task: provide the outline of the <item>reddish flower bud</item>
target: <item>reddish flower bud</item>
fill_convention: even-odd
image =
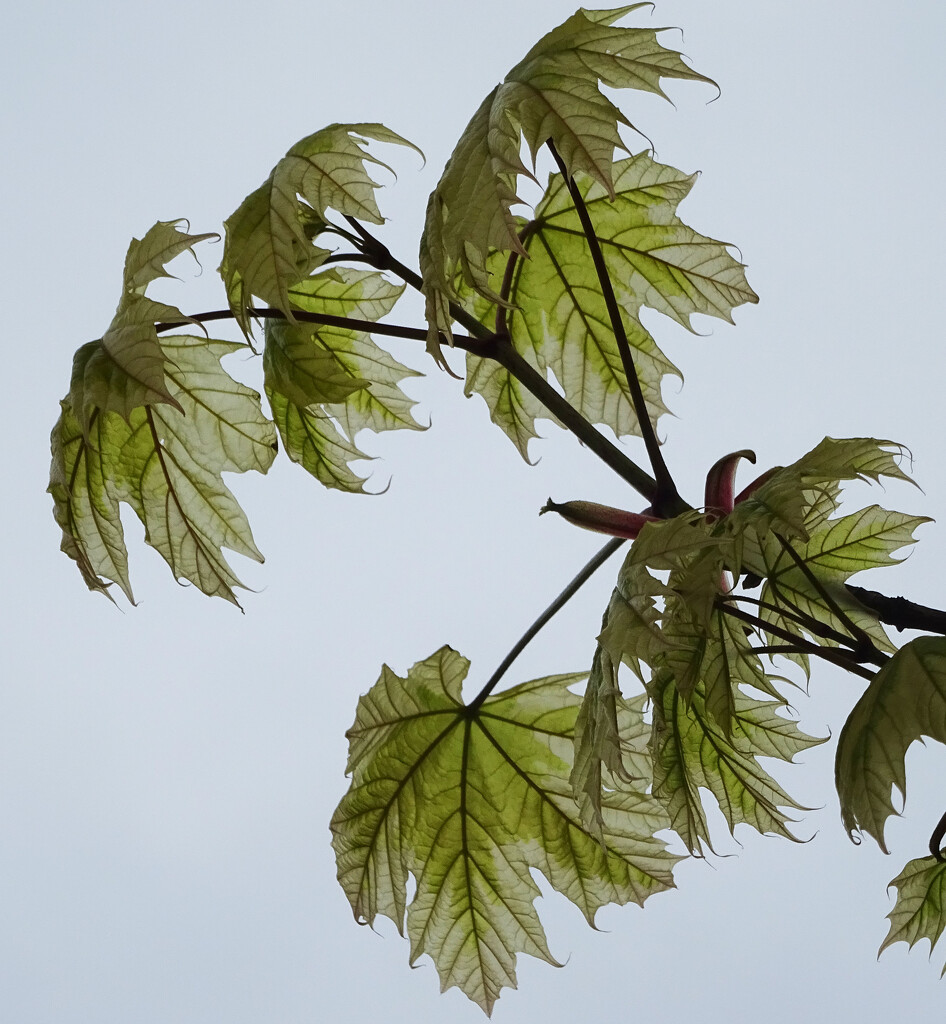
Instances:
[[[744,458],[754,464],[756,460],[755,453],[750,450],[742,450],[723,457],[712,466],[707,475],[705,489],[705,510],[714,519],[727,515],[734,509],[734,486],[736,470],[740,460]]]
[[[556,512],[572,524],[591,531],[635,540],[646,523],[661,521],[658,517],[641,513],[635,513],[588,501],[579,500],[558,504],[549,499],[547,503],[540,511],[539,515],[549,512]]]

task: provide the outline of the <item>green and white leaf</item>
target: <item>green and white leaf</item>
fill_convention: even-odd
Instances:
[[[615,148],[624,148],[617,126],[631,124],[599,87],[633,88],[663,96],[661,77],[711,82],[688,67],[677,52],[664,48],[657,40],[658,29],[615,27],[616,20],[646,4],[637,4],[609,10],[580,10],[540,40],[485,99],[465,129],[429,201],[420,254],[432,354],[439,356],[438,333],[451,337],[448,304],[456,295],[452,283],[459,270],[467,284],[482,292],[490,292],[486,264],[490,251],[523,253],[511,208],[517,201],[518,175],[532,176],[520,158],[520,142],[526,141],[533,156],[551,138],[571,175],[587,174],[613,196],[612,160]]]
[[[676,860],[654,836],[668,821],[651,797],[629,788],[612,789],[603,796],[601,839],[586,829],[569,781],[573,760],[573,737],[580,699],[568,691],[583,675],[554,676],[515,686],[475,707],[463,705],[460,691],[470,663],[446,646],[401,677],[385,667],[376,685],[360,700],[354,726],[349,730],[351,787],[333,816],[332,829],[340,882],[358,919],[371,924],[380,913],[410,936],[412,964],[426,952],[437,966],[443,990],[456,985],[489,1013],[504,986],[515,987],[516,956],[522,951],[554,964],[533,903],[539,891],[529,871],[537,868],[593,922],[596,911],[607,903],[643,902],[650,894],[672,887],[672,867]],[[407,876],[416,878],[416,894],[408,905]]]
[[[367,163],[388,167],[365,149],[367,139],[421,150],[381,124],[333,124],[301,140],[277,163],[266,182],[249,195],[225,223],[224,252],[220,270],[234,314],[247,336],[250,332],[253,295],[293,319],[289,289],[307,277],[331,252],[313,245],[312,239],[324,228],[327,210],[376,224],[384,223],[373,194],[378,185],[368,174]]]
[[[891,652],[896,650],[876,616],[861,606],[843,584],[857,571],[898,564],[892,553],[905,545],[915,543],[913,532],[928,519],[871,506],[837,520],[819,517],[818,525],[812,529],[807,518],[803,523],[808,539],[789,541],[804,569],[789,554],[777,536],[769,535],[759,544],[759,561],[752,557],[747,562],[748,568],[767,578],[760,598],[767,606],[760,610],[760,617],[777,625],[784,625],[784,615],[801,614],[840,633],[849,633],[846,622],[836,613],[841,612],[871,639],[880,650]],[[797,621],[792,626],[797,631],[799,627]]]
[[[417,403],[406,395],[399,384],[407,378],[422,376],[420,372],[405,366],[372,340],[369,333],[320,324],[317,328],[317,340],[322,349],[334,359],[339,371],[353,379],[361,379],[367,382],[367,387],[355,389],[342,402],[330,401],[326,409],[341,425],[351,441],[362,428],[376,432],[397,429],[424,430],[411,411]],[[289,290],[290,299],[298,310],[370,321],[376,321],[389,314],[405,287],[393,284],[377,272],[338,267],[314,275]]]
[[[363,493],[366,480],[351,469],[350,463],[373,458],[360,450],[341,433],[333,419],[317,405],[302,407],[294,404],[279,392],[266,386],[266,391],[274,421],[285,451],[291,460],[298,463],[324,486],[352,493]]]
[[[888,916],[890,923],[889,932],[880,947],[879,954],[896,942],[905,941],[910,948],[925,938],[930,941],[930,956],[946,926],[946,862],[934,860],[933,856],[910,861],[901,873],[889,883],[898,890],[895,906]],[[940,975],[946,977],[946,965]]]
[[[218,237],[213,234],[192,235],[178,230],[179,221],[157,223],[140,239],[133,239],[126,254],[122,293],[114,318],[101,339],[81,346],[74,357],[69,401],[83,429],[87,430],[96,409],[116,412],[127,419],[135,408],[149,404],[164,403],[174,406],[175,400],[165,382],[165,354],[155,328],[157,321],[188,323],[189,319],[176,307],[149,299],[144,293],[149,283],[161,277],[170,277],[163,265],[201,241]]]
[[[688,701],[681,695],[669,670],[658,670],[648,688],[654,703],[652,749],[654,764],[653,794],[670,813],[673,828],[694,855],[702,855],[702,846],[713,849],[700,790],[706,788],[717,802],[732,832],[738,824],[747,824],[762,833],[775,834],[795,840],[782,808],[803,810],[760,765],[760,756],[792,761],[796,753],[824,741],[803,734],[794,722],[778,714],[783,702],[753,700],[734,689],[730,736],[726,736],[707,710],[703,685],[698,683]]]
[[[133,602],[119,504],[129,503],[145,526],[145,540],[165,558],[176,578],[191,582],[208,595],[219,596],[237,604],[233,589],[241,585],[221,552],[224,547],[262,562],[244,513],[222,479],[222,472],[267,471],[276,453],[275,431],[262,413],[258,393],[234,381],[220,366],[221,357],[244,347],[234,343],[173,334],[162,339],[168,392],[175,402],[134,407],[126,417],[111,411],[95,410],[84,431],[67,399],[52,435],[51,491],[56,519],[63,531],[62,549],[76,561],[89,587],[102,592],[114,581]]]
[[[725,245],[696,233],[676,217],[676,208],[695,180],[642,154],[614,164],[614,195],[586,176],[578,179],[616,294],[642,392],[652,421],[668,410],[660,394],[664,377],[680,374],[639,321],[644,306],[658,310],[689,327],[690,315],[698,312],[730,320],[733,307],[758,300],[745,279],[744,269],[728,252]],[[559,382],[567,398],[588,420],[609,426],[619,437],[641,433],[611,322],[574,202],[560,174],[551,176],[545,197],[536,208],[535,219],[519,231],[524,257],[515,263],[506,297],[510,305],[506,320],[511,342],[518,352],[539,370]],[[456,291],[462,304],[487,325],[495,319],[496,307],[460,282]],[[491,397],[485,395],[494,418],[523,451],[518,417],[497,418]],[[467,392],[476,391],[480,361],[468,354]],[[487,267],[497,281],[507,262],[493,253]],[[528,432],[534,436],[532,411],[524,420]]]
[[[814,449],[789,466],[782,468],[745,500],[737,504],[728,518],[736,532],[750,524],[760,536],[776,530],[787,538],[807,538],[809,529],[819,525],[837,508],[838,484],[858,480],[879,482],[882,477],[914,483],[901,469],[894,457],[904,455],[904,449],[896,442],[866,438],[824,438]]]
[[[840,734],[836,760],[836,784],[840,799],[842,822],[850,834],[857,829],[872,836],[885,853],[884,827],[887,817],[897,812],[892,803],[892,787],[905,799],[906,791],[905,757],[910,745],[926,736],[946,744],[946,638],[926,636],[910,641],[884,665],[870,683],[852,711]]]
[[[361,493],[366,480],[351,470],[349,463],[371,458],[355,446],[354,439],[359,430],[424,429],[411,414],[415,402],[401,390],[400,381],[417,374],[375,343],[368,333],[337,326],[267,321],[263,359],[266,392],[286,453],[326,486]],[[334,268],[318,273],[289,289],[294,308],[305,312],[363,320],[376,320],[390,312],[403,290],[379,274],[347,268]]]

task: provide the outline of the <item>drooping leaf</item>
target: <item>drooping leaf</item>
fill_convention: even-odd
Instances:
[[[450,337],[449,299],[454,298],[453,280],[459,269],[467,284],[486,294],[489,290],[486,262],[491,251],[523,253],[511,208],[517,201],[517,180],[520,174],[530,175],[519,155],[523,139],[533,155],[551,138],[571,175],[586,173],[613,196],[612,160],[615,148],[623,148],[617,125],[630,124],[599,87],[632,88],[662,95],[661,77],[711,82],[688,67],[677,53],[658,44],[657,30],[615,27],[617,19],[645,5],[639,4],[604,11],[580,10],[540,40],[485,99],[465,129],[429,201],[420,254],[432,354],[438,355],[438,332]]]
[[[889,932],[880,947],[878,955],[895,943],[905,941],[910,948],[925,938],[930,941],[930,956],[946,925],[946,862],[934,860],[933,856],[910,861],[899,875],[889,883],[898,890],[895,906],[888,916],[890,923]],[[946,965],[941,974],[946,977]]]
[[[582,822],[589,832],[599,835],[603,826],[601,810],[602,794],[602,766],[608,768],[620,778],[626,778],[621,746],[617,713],[618,702],[621,696],[617,678],[617,670],[606,650],[599,646],[595,654],[575,728],[575,753],[570,780],[579,808]]]
[[[654,796],[665,806],[672,819],[672,827],[695,856],[702,854],[702,844],[713,849],[700,790],[707,789],[716,800],[732,832],[742,822],[763,833],[771,833],[795,840],[782,808],[803,810],[760,765],[760,756],[792,761],[796,753],[824,741],[803,734],[794,722],[776,713],[785,706],[779,701],[755,701],[734,690],[731,730],[728,738],[708,713],[701,683],[696,686],[688,702],[680,693],[669,670],[656,672],[649,688],[654,704],[652,751],[654,759]]]
[[[266,393],[285,453],[325,486],[353,493],[363,493],[366,480],[351,469],[350,462],[372,459],[344,437],[331,417],[317,405],[302,407],[294,404],[280,393],[267,387]]]
[[[376,432],[398,428],[423,429],[410,412],[415,403],[399,386],[404,378],[418,375],[376,344],[368,333],[338,326],[304,323],[291,324],[267,321],[263,356],[265,388],[287,454],[326,486],[353,492],[363,492],[365,479],[353,472],[348,463],[371,458],[354,445],[355,434],[365,427]],[[376,320],[388,313],[403,290],[378,274],[343,267],[317,273],[288,290],[296,310],[359,320]]]
[[[354,726],[349,730],[351,787],[333,816],[332,827],[339,879],[357,918],[371,924],[380,913],[410,936],[412,964],[425,952],[435,961],[443,989],[456,985],[489,1013],[503,986],[515,986],[516,953],[525,952],[554,964],[533,903],[539,893],[529,869],[538,869],[593,922],[596,911],[607,903],[643,902],[650,894],[671,887],[674,858],[654,835],[668,820],[650,797],[629,787],[611,790],[602,797],[602,840],[587,832],[569,782],[579,699],[567,689],[584,675],[555,676],[522,684],[488,699],[480,706],[464,706],[460,691],[469,663],[447,646],[399,677],[386,667],[376,685],[360,700]],[[409,873],[417,880],[416,894],[408,906],[406,887]]]
[[[126,417],[110,411],[94,410],[84,431],[68,400],[62,403],[62,414],[53,431],[51,481],[55,516],[64,533],[62,549],[75,559],[89,587],[104,592],[109,582],[116,582],[133,602],[118,504],[129,503],[145,526],[145,540],[165,558],[176,578],[190,581],[205,593],[237,603],[232,589],[241,584],[224,558],[223,546],[262,562],[243,511],[222,481],[222,472],[266,471],[275,456],[275,431],[261,412],[258,393],[234,381],[220,366],[221,357],[243,347],[230,342],[174,334],[161,340],[165,356],[167,389],[174,402],[134,407]]]
[[[253,295],[283,312],[291,321],[293,308],[288,289],[308,276],[329,255],[329,251],[315,246],[311,240],[325,225],[324,219],[328,210],[377,224],[384,223],[373,194],[378,185],[368,174],[366,163],[388,167],[364,149],[367,139],[421,150],[381,124],[333,124],[301,140],[278,162],[265,183],[249,195],[225,223],[224,255],[220,269],[231,307],[244,332],[249,336]]]
[[[849,833],[859,830],[872,836],[885,853],[884,827],[887,817],[897,812],[892,801],[893,786],[906,798],[905,756],[912,743],[926,736],[946,744],[946,638],[926,636],[907,643],[881,668],[855,706],[840,733],[836,761],[836,784],[840,799],[842,822]]]
[[[468,397],[475,393],[484,399],[489,410],[491,420],[507,434],[525,461],[531,463],[528,447],[530,440],[540,438],[534,426],[537,418],[553,418],[549,412],[521,383],[513,374],[496,362],[467,353],[464,394]]]
[[[192,235],[178,230],[179,221],[157,223],[140,239],[133,239],[126,254],[122,292],[115,316],[102,338],[79,347],[74,359],[69,401],[83,429],[87,430],[96,409],[116,412],[127,419],[135,408],[148,404],[164,403],[174,406],[175,400],[165,382],[165,354],[155,329],[156,321],[187,322],[188,318],[176,307],[149,299],[144,293],[149,283],[161,277],[170,277],[163,265],[201,241],[218,237],[214,234]]]
[[[145,293],[148,284],[155,280],[172,276],[165,269],[166,265],[183,252],[190,250],[200,241],[220,238],[215,232],[193,235],[180,231],[177,227],[184,221],[157,222],[141,239],[133,239],[126,254],[123,278],[124,289],[119,312]]]

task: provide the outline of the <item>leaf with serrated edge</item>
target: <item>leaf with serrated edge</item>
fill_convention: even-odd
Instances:
[[[352,493],[363,493],[366,479],[355,474],[350,467],[350,462],[371,459],[343,436],[329,415],[316,406],[301,407],[293,404],[283,395],[267,387],[266,392],[285,452],[292,461],[296,462],[325,486]]]
[[[413,402],[399,386],[403,378],[420,375],[398,361],[363,331],[328,325],[285,326],[267,322],[263,357],[265,388],[287,454],[326,486],[363,494],[365,479],[352,471],[348,463],[372,458],[353,444],[359,430],[424,429],[412,416]],[[299,311],[373,321],[389,313],[403,289],[377,273],[344,268],[334,268],[318,273],[290,289],[291,300]],[[306,348],[297,343],[295,350],[307,363],[319,368],[321,396],[309,380],[301,390],[285,371],[284,338],[304,339]],[[327,381],[342,391],[332,397],[324,391]]]
[[[238,344],[173,334],[161,342],[167,357],[167,382],[176,405],[158,404],[134,408],[126,419],[114,412],[95,411],[87,432],[83,432],[68,401],[54,431],[50,490],[54,497],[56,518],[64,532],[63,550],[76,560],[88,585],[104,590],[103,580],[116,582],[132,600],[118,503],[130,504],[145,526],[145,540],[165,558],[176,578],[189,580],[208,595],[220,596],[236,604],[233,588],[241,585],[222,555],[222,546],[262,562],[244,513],[222,481],[222,472],[266,471],[275,456],[275,432],[260,410],[258,394],[233,380],[220,366],[220,357],[244,347]]]
[[[734,707],[728,739],[708,716],[702,686],[698,684],[687,703],[675,686],[671,671],[657,670],[648,688],[654,703],[652,750],[654,761],[654,795],[670,813],[673,828],[694,855],[702,855],[702,844],[713,850],[699,789],[707,789],[716,800],[732,832],[742,822],[761,832],[776,834],[795,841],[781,808],[803,810],[761,766],[758,758],[767,756],[791,762],[797,752],[824,741],[803,734],[794,722],[775,713],[784,706],[781,702],[753,700],[734,690]]]
[[[880,669],[854,707],[840,734],[836,760],[836,784],[840,800],[842,822],[851,835],[856,829],[871,835],[885,853],[884,828],[887,817],[896,813],[891,795],[894,786],[905,799],[906,789],[905,757],[908,749],[916,741],[928,737],[946,744],[946,638],[926,636],[909,642]]]
[[[898,890],[895,906],[887,916],[890,921],[889,932],[880,947],[878,955],[897,942],[904,941],[911,947],[926,938],[930,943],[930,956],[946,925],[946,862],[934,860],[933,856],[910,861],[899,875],[889,883],[888,888],[893,887]],[[946,966],[941,973],[946,976]]]
[[[368,386],[353,391],[342,403],[330,402],[325,409],[344,429],[351,441],[361,428],[379,432],[395,429],[424,430],[410,412],[416,404],[399,386],[404,379],[422,375],[398,361],[386,350],[375,343],[368,333],[320,324],[316,329],[317,343],[336,363],[340,372],[366,381]],[[293,306],[303,311],[373,321],[390,313],[404,289],[404,285],[395,285],[376,272],[340,267],[318,273],[288,290]]]
[[[567,689],[584,678],[583,674],[555,676],[522,684],[490,698],[474,710],[462,705],[461,687],[470,663],[446,646],[401,677],[385,667],[377,684],[360,700],[355,723],[349,731],[352,785],[333,816],[332,829],[340,882],[358,919],[371,923],[380,914],[388,917],[410,937],[412,963],[426,952],[436,963],[443,989],[457,985],[489,1014],[503,986],[515,987],[516,953],[525,952],[554,964],[533,903],[539,891],[529,872],[535,867],[593,922],[596,911],[607,903],[643,902],[650,894],[673,886],[671,870],[676,859],[654,835],[668,820],[649,796],[625,787],[607,792],[602,801],[602,841],[585,830],[569,783],[575,722],[580,699]],[[416,896],[408,905],[406,886],[409,873],[417,880]]]
[[[678,219],[675,208],[696,180],[643,154],[614,163],[614,197],[586,176],[578,179],[617,298],[643,396],[652,422],[668,410],[660,394],[664,377],[680,374],[639,321],[642,307],[649,306],[688,326],[691,314],[698,312],[731,320],[731,310],[741,303],[758,301],[746,281],[743,266],[730,256],[724,244],[698,234]],[[541,372],[555,376],[569,402],[592,422],[608,425],[619,437],[641,432],[612,324],[575,205],[561,175],[554,174],[531,222],[515,219],[524,258],[514,262],[505,291],[510,307],[504,318],[513,347]],[[496,319],[496,306],[460,278],[455,285],[456,298],[486,326]],[[486,262],[486,271],[497,283],[506,273],[507,259],[494,251]],[[517,441],[505,422],[497,421]],[[475,385],[468,373],[467,390]]]
[[[728,518],[735,530],[750,525],[761,535],[774,530],[788,537],[808,538],[808,528],[820,525],[825,515],[834,510],[837,484],[858,480],[879,482],[882,477],[914,483],[899,467],[894,456],[904,454],[903,447],[893,441],[868,438],[837,439],[826,437],[812,450],[791,465],[780,469],[748,498],[738,504]],[[812,522],[808,518],[814,510],[816,514]]]
[[[526,141],[533,155],[549,139],[553,139],[570,175],[586,172],[613,195],[611,167],[615,147],[623,148],[617,125],[630,123],[598,87],[633,88],[661,95],[660,78],[675,78],[711,82],[688,67],[677,53],[657,43],[658,30],[614,27],[620,17],[646,5],[635,5],[597,12],[581,9],[539,41],[484,100],[463,133],[429,202],[420,256],[430,331],[429,350],[438,357],[438,331],[451,338],[447,303],[454,294],[451,283],[458,268],[477,290],[488,291],[485,262],[491,249],[522,253],[510,207],[517,201],[516,187],[519,174],[529,174],[519,155],[521,139]]]
[[[133,239],[127,252],[124,268],[124,304],[137,295],[142,295],[148,284],[155,280],[172,276],[165,269],[166,264],[185,251],[192,250],[194,245],[201,241],[220,238],[215,232],[192,235],[178,230],[178,225],[187,221],[178,221],[158,222],[140,239]]]
[[[289,288],[307,277],[330,253],[311,244],[310,222],[323,219],[328,209],[377,224],[383,222],[373,194],[378,186],[367,173],[366,162],[388,167],[363,148],[367,139],[409,147],[420,153],[416,146],[379,124],[333,124],[301,140],[280,160],[265,183],[249,195],[225,223],[224,257],[219,268],[233,313],[247,336],[250,332],[252,296],[256,296],[293,319]]]
[[[872,506],[838,519],[819,517],[814,528],[809,527],[810,518],[805,521],[807,539],[787,541],[808,571],[803,571],[776,536],[765,537],[749,567],[767,578],[760,598],[766,607],[760,608],[760,617],[780,626],[785,616],[801,614],[842,633],[849,632],[834,608],[840,608],[850,620],[868,635],[879,649],[890,652],[896,650],[876,616],[861,606],[843,584],[857,571],[899,564],[892,552],[915,541],[913,531],[929,519]],[[836,645],[833,640],[820,640],[829,645]],[[796,621],[792,628],[797,631],[800,624]]]
[[[214,234],[191,235],[178,230],[179,221],[157,222],[141,239],[132,239],[126,255],[122,294],[114,318],[101,339],[80,347],[74,356],[69,402],[83,430],[87,432],[96,409],[117,412],[127,420],[134,409],[146,405],[164,403],[176,407],[176,400],[169,390],[165,378],[165,354],[155,328],[157,321],[186,322],[190,320],[176,307],[149,299],[144,294],[147,285],[158,278],[171,276],[163,269],[165,264],[201,241],[218,237]]]

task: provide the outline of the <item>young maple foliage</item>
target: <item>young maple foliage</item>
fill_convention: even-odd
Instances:
[[[605,11],[581,10],[541,39],[485,99],[466,127],[428,204],[416,274],[364,226],[383,224],[368,164],[384,165],[368,145],[416,146],[380,124],[330,125],[297,142],[227,220],[221,274],[229,309],[188,315],[145,294],[171,260],[209,238],[162,221],[129,246],[117,313],[101,338],[80,347],[52,439],[51,493],[65,551],[90,588],[108,596],[113,583],[134,601],[119,505],[130,505],[175,577],[234,603],[241,585],[222,549],[261,559],[245,516],[221,474],[268,470],[279,447],[324,486],[361,494],[362,431],[422,430],[401,383],[415,374],[377,340],[390,335],[420,342],[445,367],[444,343],[466,351],[465,394],[476,394],[527,462],[539,416],[567,429],[644,497],[638,512],[585,501],[548,502],[543,511],[613,537],[547,608],[468,704],[460,694],[470,664],[447,645],[400,676],[387,667],[359,704],[348,738],[351,786],[330,822],[340,882],[359,922],[386,916],[411,940],[410,962],[429,954],[445,988],[457,986],[489,1013],[504,986],[514,986],[519,952],[556,964],[534,906],[536,869],[592,922],[600,906],[636,902],[672,887],[676,861],[714,852],[707,808],[714,801],[731,831],[740,825],[795,840],[790,814],[802,810],[762,761],[786,761],[821,740],[804,734],[791,716],[774,658],[807,675],[814,657],[844,668],[868,684],[841,732],[835,772],[843,825],[871,835],[883,849],[893,785],[904,794],[906,750],[923,736],[946,742],[946,636],[921,636],[897,650],[882,623],[946,635],[946,613],[853,586],[855,572],[892,565],[926,519],[873,506],[840,514],[843,483],[907,478],[889,440],[828,438],[789,466],[771,469],[737,493],[735,473],[750,451],[727,454],[709,470],[702,507],[683,501],[662,459],[655,432],[665,376],[679,374],[640,320],[647,307],[689,328],[694,313],[731,321],[734,308],[758,301],[730,247],[687,226],[677,214],[696,177],[626,150],[619,129],[631,125],[601,86],[661,94],[664,77],[715,84],[658,41],[658,30],[617,25],[644,3]],[[591,668],[495,690],[521,649],[625,541],[632,540],[606,609]],[[895,881],[897,898],[884,944],[938,939],[945,926],[943,819],[931,838],[930,857],[911,860]],[[262,322],[261,394],[234,380],[220,364],[224,355],[252,351]],[[523,215],[516,188],[544,148],[556,166],[530,216]],[[388,320],[406,286],[425,295],[427,325],[408,328]],[[597,429],[642,438],[650,473]],[[225,318],[238,323],[246,342],[210,339],[203,324]]]

